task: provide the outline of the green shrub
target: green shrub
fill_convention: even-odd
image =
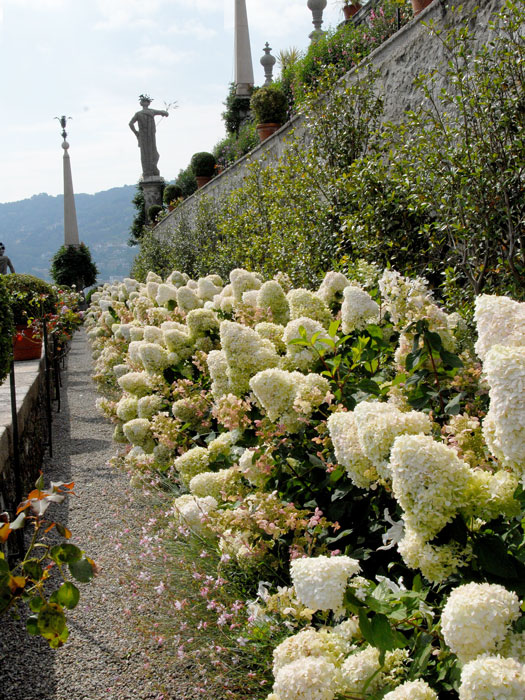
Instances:
[[[162,206],[157,204],[152,204],[148,209],[148,220],[153,223],[155,223],[157,219],[159,214],[163,211],[163,207]]]
[[[212,177],[215,172],[216,161],[214,156],[212,153],[204,152],[194,153],[191,159],[190,165],[196,177]]]
[[[13,322],[13,316],[10,304],[10,297],[4,281],[4,276],[0,274],[0,385],[8,374],[10,369],[12,358],[13,335],[14,331]]]
[[[245,97],[238,97],[236,94],[236,84],[231,82],[228,94],[224,103],[226,109],[221,115],[224,120],[227,134],[233,135],[238,133],[243,123],[249,108],[249,98]]]
[[[181,169],[174,183],[181,188],[182,192],[182,196],[185,198],[189,196],[194,193],[197,189],[197,184],[194,172],[190,165],[185,169]]]
[[[257,124],[270,123],[274,123],[283,124],[287,119],[287,102],[285,94],[279,86],[272,84],[259,88],[252,96],[250,102],[250,106],[255,118]]]
[[[219,166],[227,167],[235,162],[258,145],[260,141],[256,131],[255,126],[252,122],[247,122],[242,126],[237,134],[230,134],[216,144],[214,148],[214,155]]]
[[[89,249],[83,242],[78,246],[71,245],[65,246],[61,246],[53,258],[50,272],[53,279],[57,284],[71,287],[76,286],[77,290],[80,291],[95,284],[98,273],[97,265],[92,261],[91,253]]]
[[[28,318],[41,318],[44,314],[56,312],[56,298],[52,286],[43,280],[28,274],[13,273],[4,277],[4,282],[9,294],[12,313],[15,325],[26,325]]]
[[[164,204],[169,205],[173,202],[175,202],[182,197],[182,190],[180,186],[175,184],[169,184],[164,188],[163,198]]]
[[[135,216],[129,230],[130,236],[128,240],[128,245],[133,246],[138,244],[141,240],[146,222],[146,217],[144,193],[140,184],[137,184],[136,192],[132,201],[133,204],[136,210]]]

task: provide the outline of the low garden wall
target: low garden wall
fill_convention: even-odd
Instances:
[[[475,32],[480,45],[486,42],[490,32],[488,25],[490,17],[504,5],[504,0],[488,0],[480,5],[477,0],[465,0],[460,8],[453,11],[454,3],[443,0],[435,0],[432,4],[418,16],[375,50],[365,61],[381,74],[378,84],[384,96],[384,106],[383,121],[398,123],[402,121],[407,110],[415,110],[422,99],[421,93],[414,85],[414,79],[421,73],[429,72],[447,60],[444,47],[438,36],[429,32],[431,23],[437,31],[469,21],[469,28]],[[218,200],[234,189],[240,186],[247,172],[248,166],[255,161],[264,160],[276,162],[285,151],[287,142],[293,133],[294,138],[307,138],[303,125],[303,115],[297,115],[273,135],[188,198],[157,225],[155,230],[159,237],[169,236],[171,231],[182,218],[192,225],[199,202],[204,195]],[[344,80],[351,81],[358,75],[360,69],[354,69],[345,76]],[[437,88],[443,87],[438,83]]]
[[[20,483],[19,487],[24,494],[38,476],[47,441],[46,399],[45,380],[45,361],[43,357],[39,360],[15,363],[15,380],[17,400],[19,443]],[[11,405],[9,377],[0,388],[0,511],[7,510],[11,511],[17,504],[18,496],[15,469],[15,460],[13,440],[13,428],[11,420]]]

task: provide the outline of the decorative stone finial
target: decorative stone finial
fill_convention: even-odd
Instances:
[[[309,35],[309,37],[312,43],[316,43],[325,33],[321,28],[323,21],[323,12],[327,5],[327,0],[308,0],[307,5],[312,12],[314,29]]]
[[[267,41],[264,48],[264,55],[261,57],[260,62],[264,69],[265,79],[264,85],[270,85],[273,81],[273,67],[276,62],[276,58],[270,53],[272,49],[270,47]]]

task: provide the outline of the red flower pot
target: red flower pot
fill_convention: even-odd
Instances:
[[[199,188],[203,187],[206,184],[212,179],[210,176],[196,176],[197,186]]]
[[[362,6],[358,3],[358,2],[354,4],[343,5],[343,12],[345,19],[346,20],[350,19],[353,15],[355,15]]]
[[[17,325],[13,343],[14,360],[19,361],[39,359],[42,353],[42,337],[34,337],[38,334],[38,330],[33,328],[22,325]]]
[[[278,130],[281,126],[281,124],[275,123],[263,123],[256,126],[257,131],[259,136],[260,142],[264,141],[266,139]]]
[[[415,17],[416,16],[424,9],[428,6],[430,5],[433,0],[412,0],[413,13]]]

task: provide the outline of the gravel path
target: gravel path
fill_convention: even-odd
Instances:
[[[69,641],[60,649],[52,651],[44,640],[26,635],[24,622],[2,617],[0,636],[0,700],[193,700],[195,696],[190,689],[192,669],[186,662],[173,663],[172,657],[150,641],[138,637],[129,610],[134,607],[129,587],[120,584],[126,573],[126,552],[119,546],[118,532],[130,527],[138,540],[143,511],[129,494],[127,476],[105,465],[107,459],[113,455],[112,426],[96,412],[95,403],[97,396],[90,378],[91,360],[85,332],[76,333],[68,359],[68,370],[63,373],[62,406],[53,423],[53,458],[44,462],[45,481],[74,481],[78,498],[71,497],[52,513],[73,532],[72,540],[97,562],[101,573],[89,584],[80,584],[81,598],[76,609],[68,613]]]

